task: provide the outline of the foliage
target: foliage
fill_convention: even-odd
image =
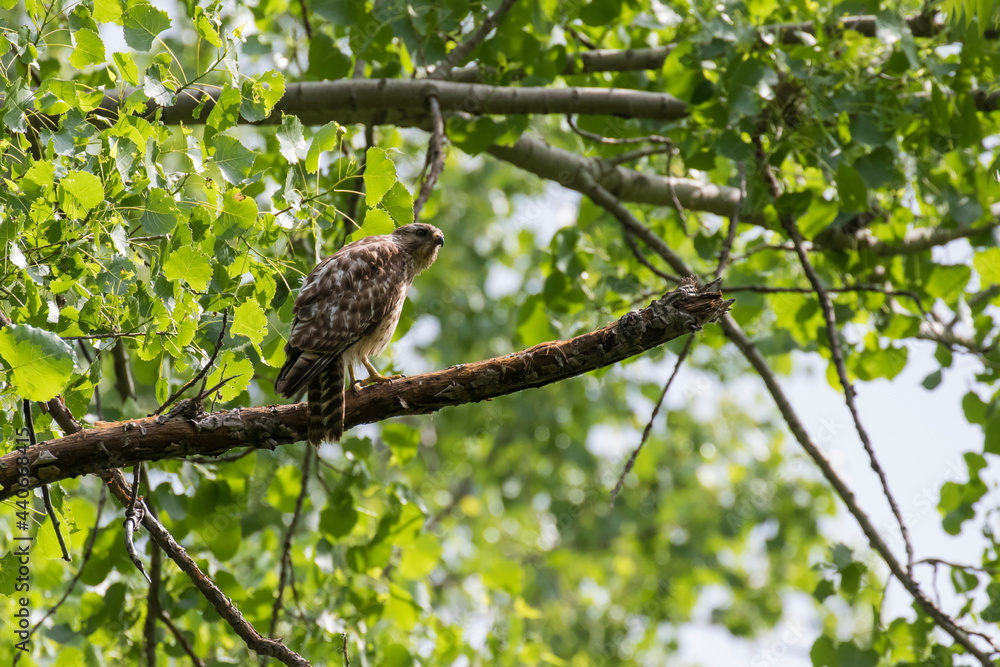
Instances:
[[[981,103],[1000,63],[996,42],[960,26],[919,37],[904,19],[922,10],[912,1],[887,9],[865,2],[594,2],[521,0],[473,54],[483,80],[503,86],[619,88],[671,94],[689,104],[687,117],[672,122],[582,114],[578,128],[618,140],[666,136],[677,151],[628,157],[635,145],[584,140],[557,116],[448,116],[448,165],[423,213],[449,239],[436,265],[416,282],[396,336],[405,340],[378,368],[411,373],[489,357],[600,327],[669,287],[634,256],[611,216],[587,199],[577,204],[530,175],[481,152],[533,133],[557,148],[625,164],[652,177],[667,174],[738,188],[743,167],[748,187],[726,285],[806,286],[777,218],[790,215],[816,250],[809,255],[827,286],[875,286],[833,295],[852,381],[895,378],[919,351],[912,340],[933,339],[940,370],[924,382],[932,390],[959,352],[977,355],[983,368],[962,406],[969,421],[983,427],[985,442],[965,454],[969,480],[944,484],[938,506],[947,532],[984,531],[989,546],[973,566],[949,568],[960,623],[1000,620],[1000,577],[983,472],[1000,447],[995,310],[998,292],[996,116]],[[209,363],[208,387],[232,376],[205,407],[215,410],[272,403],[296,290],[306,272],[345,242],[410,222],[427,134],[385,123],[372,132],[331,118],[313,127],[280,109],[296,82],[423,75],[501,3],[341,1],[149,4],[141,0],[0,0],[3,9],[0,228],[0,307],[13,324],[0,331],[0,426],[9,451],[22,424],[20,403],[62,397],[71,413],[89,423],[145,417]],[[831,542],[821,530],[836,502],[778,423],[719,389],[752,373],[717,327],[709,327],[696,342],[688,383],[673,395],[614,508],[609,493],[683,342],[610,370],[494,401],[356,429],[313,470],[289,554],[293,576],[274,635],[316,664],[336,664],[344,632],[353,665],[664,665],[677,651],[689,622],[707,622],[737,640],[782,627],[790,600],[810,595],[821,623],[800,647],[818,665],[949,664],[962,651],[919,610],[899,619],[882,616],[883,571],[876,555]],[[143,491],[167,528],[262,634],[270,627],[283,559],[283,540],[302,489],[304,442],[223,462],[171,460],[150,464]],[[76,587],[37,634],[21,665],[136,664],[143,660],[148,588],[125,553],[121,507],[96,514],[96,478],[53,484],[53,501],[75,561],[63,563],[50,520],[37,513],[31,597],[34,610],[50,607],[70,584],[96,521],[100,528]],[[733,314],[775,370],[792,371],[794,351],[832,358],[818,299],[807,293],[740,293]],[[246,648],[186,577],[165,561],[158,604],[206,664],[253,664]],[[704,276],[713,274],[729,226],[710,213],[629,204],[629,210]],[[574,65],[587,50],[660,47],[675,44],[656,69],[584,72]],[[5,541],[0,566],[3,618],[15,610],[13,546]],[[913,241],[939,232],[957,240],[970,259],[958,263]],[[785,189],[775,201],[755,165],[757,139]],[[874,14],[874,36],[833,28],[846,13]],[[158,660],[186,661],[181,643],[159,623]],[[63,433],[37,404],[34,427],[41,441]],[[821,29],[779,33],[768,25],[809,21]],[[153,546],[139,533],[138,552],[147,563]],[[17,639],[6,630],[0,648],[9,656]]]

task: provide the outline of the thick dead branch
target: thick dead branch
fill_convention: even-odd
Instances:
[[[346,426],[380,421],[394,416],[432,413],[442,408],[484,400],[564,380],[635,356],[715,320],[730,304],[718,292],[682,287],[640,310],[626,313],[621,319],[602,328],[565,341],[546,342],[516,353],[415,376],[347,393]],[[305,438],[307,407],[303,404],[257,407],[171,418],[161,416],[114,423],[39,444],[27,450],[31,468],[29,489],[44,483],[149,461],[198,455],[215,456],[235,447],[271,448]],[[0,458],[0,499],[9,498],[18,487],[14,453]]]

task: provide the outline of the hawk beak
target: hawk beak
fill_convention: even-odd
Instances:
[[[445,242],[444,236],[442,235],[437,235],[433,238],[438,246],[443,246]]]

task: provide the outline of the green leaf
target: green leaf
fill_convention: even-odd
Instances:
[[[358,512],[353,506],[353,497],[348,493],[339,493],[334,496],[332,504],[323,509],[320,515],[319,525],[322,532],[334,540],[338,540],[349,534],[357,522]]]
[[[61,187],[72,196],[85,211],[90,211],[104,200],[104,190],[100,179],[92,174],[80,171],[71,171],[64,176],[60,182]]]
[[[420,439],[419,431],[412,427],[398,423],[391,423],[382,425],[381,437],[392,453],[392,459],[400,464],[404,464],[411,460],[416,454]]]
[[[321,32],[314,35],[309,47],[309,65],[307,73],[311,80],[333,80],[345,78],[351,73],[353,62],[350,57],[342,53],[330,37]]]
[[[993,623],[1000,622],[1000,582],[992,582],[986,586],[987,595],[989,596],[990,603],[980,614],[982,620],[986,622]]]
[[[218,30],[211,20],[205,13],[204,9],[201,6],[195,7],[195,17],[194,22],[196,31],[201,37],[217,48],[223,47],[223,41],[219,34]]]
[[[256,78],[245,81],[241,86],[242,102],[240,113],[248,122],[260,122],[269,116],[274,106],[284,94],[285,88],[284,76],[272,69]]]
[[[183,280],[195,290],[201,292],[207,289],[208,282],[212,276],[212,267],[208,257],[194,246],[183,246],[170,253],[163,265],[163,271],[166,278],[171,281],[175,282]]]
[[[206,124],[219,132],[223,132],[237,124],[239,120],[239,111],[242,98],[239,90],[226,85],[211,111],[206,119]]]
[[[301,471],[298,467],[290,465],[280,467],[268,486],[266,497],[267,503],[276,509],[284,513],[290,513],[294,512],[301,489],[302,477]]]
[[[931,297],[949,300],[963,291],[971,276],[971,268],[964,264],[953,265],[933,264],[924,282],[924,288]]]
[[[218,392],[223,401],[230,401],[234,399],[246,390],[254,376],[253,364],[249,359],[242,355],[238,358],[232,350],[226,350],[220,357],[216,365],[216,370],[209,374],[208,385],[213,386],[224,379],[232,377]]]
[[[162,32],[171,26],[171,22],[167,13],[157,9],[148,4],[141,3],[133,5],[128,8],[124,22],[124,34],[125,40],[129,47],[140,52],[148,52],[155,38]]]
[[[224,135],[218,135],[213,138],[215,150],[212,161],[220,170],[224,179],[228,182],[234,184],[241,184],[248,180],[249,174],[257,155],[254,151],[247,149],[235,138]]]
[[[100,23],[117,23],[121,19],[122,13],[122,6],[119,0],[94,0],[93,19]]]
[[[35,401],[46,401],[61,393],[69,381],[76,362],[76,355],[73,347],[54,333],[26,325],[11,324],[0,330],[0,356],[12,370],[12,390],[24,399]]]
[[[296,164],[299,160],[298,154],[306,151],[306,143],[303,134],[303,127],[297,116],[287,115],[283,117],[281,126],[276,134],[279,144],[279,151],[289,163]]]
[[[990,285],[1000,283],[1000,248],[990,248],[983,251],[975,253],[973,260],[974,267],[979,275],[982,289]]]
[[[376,235],[389,234],[393,232],[395,228],[391,219],[387,212],[381,209],[371,209],[366,212],[362,227],[349,236],[349,241],[355,241],[370,236]]]
[[[180,213],[172,197],[162,189],[152,187],[147,195],[145,203],[139,216],[139,222],[148,235],[161,235],[171,233],[176,226]]]
[[[18,79],[15,84],[8,88],[5,95],[3,108],[6,112],[3,117],[3,124],[9,131],[24,134],[27,130],[26,110],[30,108],[34,99],[33,93],[26,88],[22,80]]]
[[[366,203],[369,208],[375,207],[392,187],[396,180],[396,170],[395,166],[384,149],[377,147],[371,147],[367,149],[366,157],[365,172],[363,177],[366,194]]]
[[[254,227],[259,212],[256,202],[253,198],[245,196],[238,190],[234,188],[227,191],[224,196],[221,214],[212,229],[219,239],[226,240],[237,238]]]
[[[833,640],[825,636],[821,636],[814,642],[810,652],[810,656],[813,667],[840,667],[840,661]]]
[[[310,173],[316,173],[318,169],[320,153],[331,150],[336,147],[339,137],[343,134],[344,128],[338,123],[333,121],[323,126],[313,137],[306,158],[306,170]]]
[[[399,573],[403,578],[416,581],[425,579],[434,569],[440,560],[442,550],[439,540],[434,534],[424,533],[417,538],[409,547],[404,550],[399,562]]]
[[[168,70],[159,64],[155,63],[145,71],[143,82],[143,91],[149,98],[154,100],[160,106],[171,106],[176,103],[176,96],[174,92],[174,83],[164,78]]]
[[[858,212],[866,210],[868,206],[867,199],[867,187],[858,171],[844,162],[841,162],[836,173],[836,183],[842,210],[846,212]]]
[[[975,392],[970,391],[963,396],[961,403],[965,417],[970,424],[978,424],[982,425],[986,423],[988,406]]]
[[[254,299],[250,299],[235,308],[233,315],[233,323],[230,331],[234,335],[243,335],[250,339],[251,343],[256,346],[262,342],[267,332],[267,319],[263,310]]]
[[[137,66],[129,53],[125,52],[116,52],[112,54],[112,58],[119,70],[124,80],[133,86],[139,86],[139,74]]]
[[[396,223],[401,226],[414,222],[413,197],[402,183],[397,181],[383,197],[381,203]]]
[[[76,46],[69,58],[70,65],[77,69],[81,70],[88,66],[105,63],[105,45],[96,32],[86,29],[79,29],[74,34]]]

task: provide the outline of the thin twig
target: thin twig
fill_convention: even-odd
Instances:
[[[307,6],[305,0],[298,0],[298,3],[301,9],[304,29],[308,39],[311,41],[313,36],[312,26],[309,18]]]
[[[484,20],[483,24],[469,37],[458,45],[443,59],[437,65],[429,77],[435,79],[447,79],[453,69],[464,64],[474,49],[480,45],[494,28],[498,26],[500,22],[517,0],[504,0],[495,12]]]
[[[295,530],[300,519],[304,501],[307,495],[310,470],[314,449],[306,446],[301,468],[302,474],[300,492],[297,499],[294,512],[284,537],[280,561],[279,580],[277,594],[272,609],[272,616],[268,635],[274,637],[279,617],[282,611],[284,590],[288,577],[288,573],[292,566],[291,561],[291,548]]]
[[[688,338],[682,351],[677,358],[674,369],[665,385],[653,410],[650,418],[643,431],[639,444],[633,451],[617,481],[611,495],[611,506],[614,506],[616,499],[624,484],[626,477],[631,471],[640,452],[649,437],[654,421],[657,416],[665,397],[692,345],[695,338],[692,333]]]
[[[142,523],[152,539],[181,569],[220,615],[244,641],[250,649],[261,655],[271,656],[292,667],[309,667],[310,663],[301,656],[287,647],[280,641],[263,637],[208,576],[203,573],[197,564],[164,527],[150,512],[142,511]],[[119,469],[102,470],[101,475],[117,500],[126,506],[133,492]],[[137,509],[145,510],[145,503],[139,499]]]
[[[740,194],[736,209],[730,219],[726,238],[719,256],[719,261],[715,273],[715,278],[720,278],[726,269],[730,260],[730,254],[736,237],[739,220],[746,197],[746,176],[744,164],[741,161],[738,166],[740,181]]]
[[[680,278],[671,274],[664,272],[653,265],[644,255],[639,247],[633,232],[626,228],[623,230],[625,239],[631,251],[639,263],[646,267],[656,275],[667,281],[680,282]]]
[[[27,641],[41,627],[43,623],[57,611],[70,595],[79,581],[92,555],[96,538],[100,528],[100,524],[107,495],[106,490],[102,484],[97,506],[95,523],[90,533],[78,568],[66,590],[57,602],[45,612],[41,618],[34,624],[28,634]],[[16,665],[24,652],[16,651],[12,664]]]
[[[223,340],[225,335],[228,319],[228,308],[223,311],[222,326],[213,353],[209,359],[198,373],[170,396],[167,400],[154,411],[150,416],[159,415],[181,395],[188,389],[202,379],[208,372],[211,368],[222,347]]]
[[[647,143],[655,143],[664,145],[672,148],[673,144],[671,140],[667,137],[659,135],[649,135],[637,137],[609,137],[582,129],[578,127],[572,115],[566,115],[568,125],[573,132],[584,138],[606,145],[623,145]]]
[[[861,508],[852,490],[840,477],[818,446],[811,438],[785,394],[774,373],[758,349],[729,314],[724,314],[718,321],[726,336],[734,343],[761,378],[793,435],[821,471],[863,531],[873,549],[878,552],[894,576],[899,580],[915,601],[942,629],[986,667],[996,667],[990,656],[971,641],[969,633],[933,603],[922,590],[913,577],[909,576],[886,543],[867,514]],[[585,176],[567,185],[573,189],[585,194],[614,215],[624,227],[632,229],[678,273],[688,275],[693,273],[690,267],[660,238],[643,225],[623,206],[621,202],[592,179]]]
[[[419,194],[414,204],[414,221],[419,221],[420,212],[428,199],[439,176],[443,172],[445,159],[444,144],[445,133],[442,115],[437,97],[430,95],[428,101],[432,118],[432,130],[426,155],[425,167],[428,171],[426,178],[422,180]]]
[[[342,633],[343,640],[342,647],[343,661],[344,667],[350,667],[350,663],[347,646],[347,632]]]
[[[690,235],[688,228],[688,220],[684,209],[678,198],[671,173],[671,167],[674,154],[673,149],[667,153],[666,178],[669,196],[674,207],[682,224],[682,229],[686,235]]]
[[[961,564],[938,558],[926,558],[917,561],[913,564],[917,565],[926,564],[936,566],[942,565],[957,569],[979,572],[990,575],[1000,574],[1000,569]]]
[[[126,507],[126,514],[124,522],[125,542],[127,553],[130,559],[150,585],[152,581],[143,564],[134,545],[134,532],[142,520],[143,511],[138,509],[138,496],[140,477],[142,466],[138,464],[133,467],[133,480],[130,497]]]
[[[928,315],[919,296],[915,292],[908,290],[895,290],[875,285],[855,285],[840,287],[829,287],[825,288],[828,293],[876,293],[891,297],[906,297],[912,300],[917,308],[922,314]],[[782,287],[763,285],[725,285],[725,292],[744,292],[768,294],[786,293],[809,294],[815,294],[814,288],[798,287]]]
[[[60,546],[63,560],[70,562],[71,559],[63,537],[60,530],[60,522],[53,506],[49,490],[48,485],[42,485],[41,488],[44,506],[49,517],[58,542]],[[29,446],[35,446],[37,442],[33,421],[31,401],[25,398],[22,403],[24,418],[29,440]]]
[[[147,598],[147,608],[144,626],[144,637],[148,667],[156,667],[157,627],[156,621],[160,618],[162,611],[159,599],[162,571],[162,551],[156,544],[151,543],[150,582]],[[149,511],[154,512],[152,506],[147,506]]]
[[[794,221],[786,215],[779,214],[779,220],[795,247],[797,256],[810,284],[816,292],[824,318],[831,357],[844,390],[845,401],[850,412],[860,439],[869,458],[871,467],[879,479],[885,496],[899,527],[907,555],[906,572],[912,580],[914,555],[910,537],[898,505],[889,487],[887,477],[878,460],[867,432],[862,423],[856,405],[854,389],[849,379],[840,343],[833,304],[828,292],[822,283],[803,246],[804,240]],[[768,163],[759,136],[754,138],[759,165],[775,200],[781,196],[781,189],[777,179]]]
[[[347,212],[348,220],[357,220],[358,216],[358,208],[362,191],[364,190],[364,182],[363,177],[366,168],[367,154],[367,150],[374,146],[374,132],[372,124],[369,124],[364,126],[365,151],[359,160],[357,176],[359,177],[359,184],[356,190],[350,191],[347,195],[345,208]]]
[[[214,464],[234,462],[243,458],[256,451],[257,451],[253,446],[244,450],[231,453],[216,457],[212,457],[194,456],[185,458],[189,462],[203,464]]]
[[[674,149],[669,145],[658,145],[654,146],[648,146],[625,152],[620,154],[603,158],[606,163],[617,166],[629,162],[643,158],[670,152]]]
[[[193,648],[181,631],[173,622],[166,613],[161,608],[159,618],[172,633],[179,644],[191,660],[195,667],[205,667],[205,662],[195,653]]]

